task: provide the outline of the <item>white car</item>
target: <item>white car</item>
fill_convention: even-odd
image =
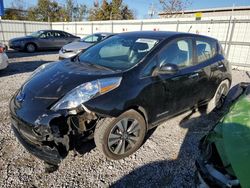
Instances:
[[[87,36],[88,37],[83,38],[79,41],[70,43],[62,47],[59,52],[59,59],[63,59],[72,57],[76,55],[82,51],[83,50],[91,46],[96,43],[109,37],[115,35],[111,33],[95,33],[95,34]]]
[[[7,67],[9,63],[8,57],[5,52],[5,46],[4,45],[0,43],[0,70],[7,68]]]

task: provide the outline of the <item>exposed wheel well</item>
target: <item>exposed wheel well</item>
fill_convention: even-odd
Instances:
[[[135,110],[136,111],[142,115],[145,121],[147,127],[147,131],[149,127],[148,126],[148,115],[146,110],[141,106],[131,106],[133,107],[129,107],[129,108],[125,110],[127,111],[131,109]]]

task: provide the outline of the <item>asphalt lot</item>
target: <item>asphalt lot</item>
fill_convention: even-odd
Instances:
[[[134,154],[127,158],[117,161],[112,161],[106,160],[96,148],[93,141],[83,146],[81,153],[70,152],[69,156],[63,161],[58,171],[50,174],[45,174],[43,163],[39,160],[29,154],[16,140],[10,128],[10,122],[8,104],[11,97],[14,93],[36,68],[42,64],[57,60],[58,56],[58,51],[46,52],[40,52],[33,54],[14,52],[7,53],[10,59],[10,66],[5,70],[0,71],[0,171],[0,187],[106,187],[110,186],[115,187],[194,187],[195,167],[194,162],[198,155],[198,145],[200,138],[209,131],[220,116],[214,112],[201,116],[197,111],[196,113],[188,112],[163,123],[157,128],[151,131],[143,146]],[[244,71],[233,71],[233,85],[243,81],[250,81],[250,79]]]

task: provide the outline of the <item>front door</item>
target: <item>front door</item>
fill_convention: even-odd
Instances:
[[[190,108],[196,105],[196,100],[199,94],[197,87],[197,83],[199,79],[200,70],[194,66],[194,60],[193,46],[193,42],[192,38],[181,38],[172,41],[166,45],[166,46],[160,53],[158,58],[159,60],[159,66],[163,66],[165,64],[174,64],[178,66],[179,70],[174,74],[162,74],[158,75],[161,80],[162,88],[163,86],[165,94],[163,97],[165,100],[163,106],[164,111],[160,114],[156,115],[159,117],[163,117],[167,115],[172,115],[177,114]]]
[[[163,66],[165,64],[173,64],[177,65],[179,70],[175,73],[171,74],[158,74],[154,76],[150,76],[145,78],[146,80],[150,79],[149,83],[152,83],[147,87],[147,91],[144,93],[150,93],[148,97],[152,104],[153,109],[150,113],[153,117],[152,122],[153,122],[162,118],[172,116],[194,107],[199,101],[202,93],[200,89],[200,85],[202,80],[204,81],[204,73],[202,69],[195,62],[193,46],[194,46],[194,40],[190,37],[175,39],[169,42],[166,45],[150,63],[149,69],[154,64],[159,67]],[[145,73],[149,70],[146,66]]]

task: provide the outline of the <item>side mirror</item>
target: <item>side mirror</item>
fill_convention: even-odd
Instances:
[[[161,74],[173,74],[177,72],[178,72],[179,69],[177,65],[173,64],[164,64],[159,68],[158,73]]]

